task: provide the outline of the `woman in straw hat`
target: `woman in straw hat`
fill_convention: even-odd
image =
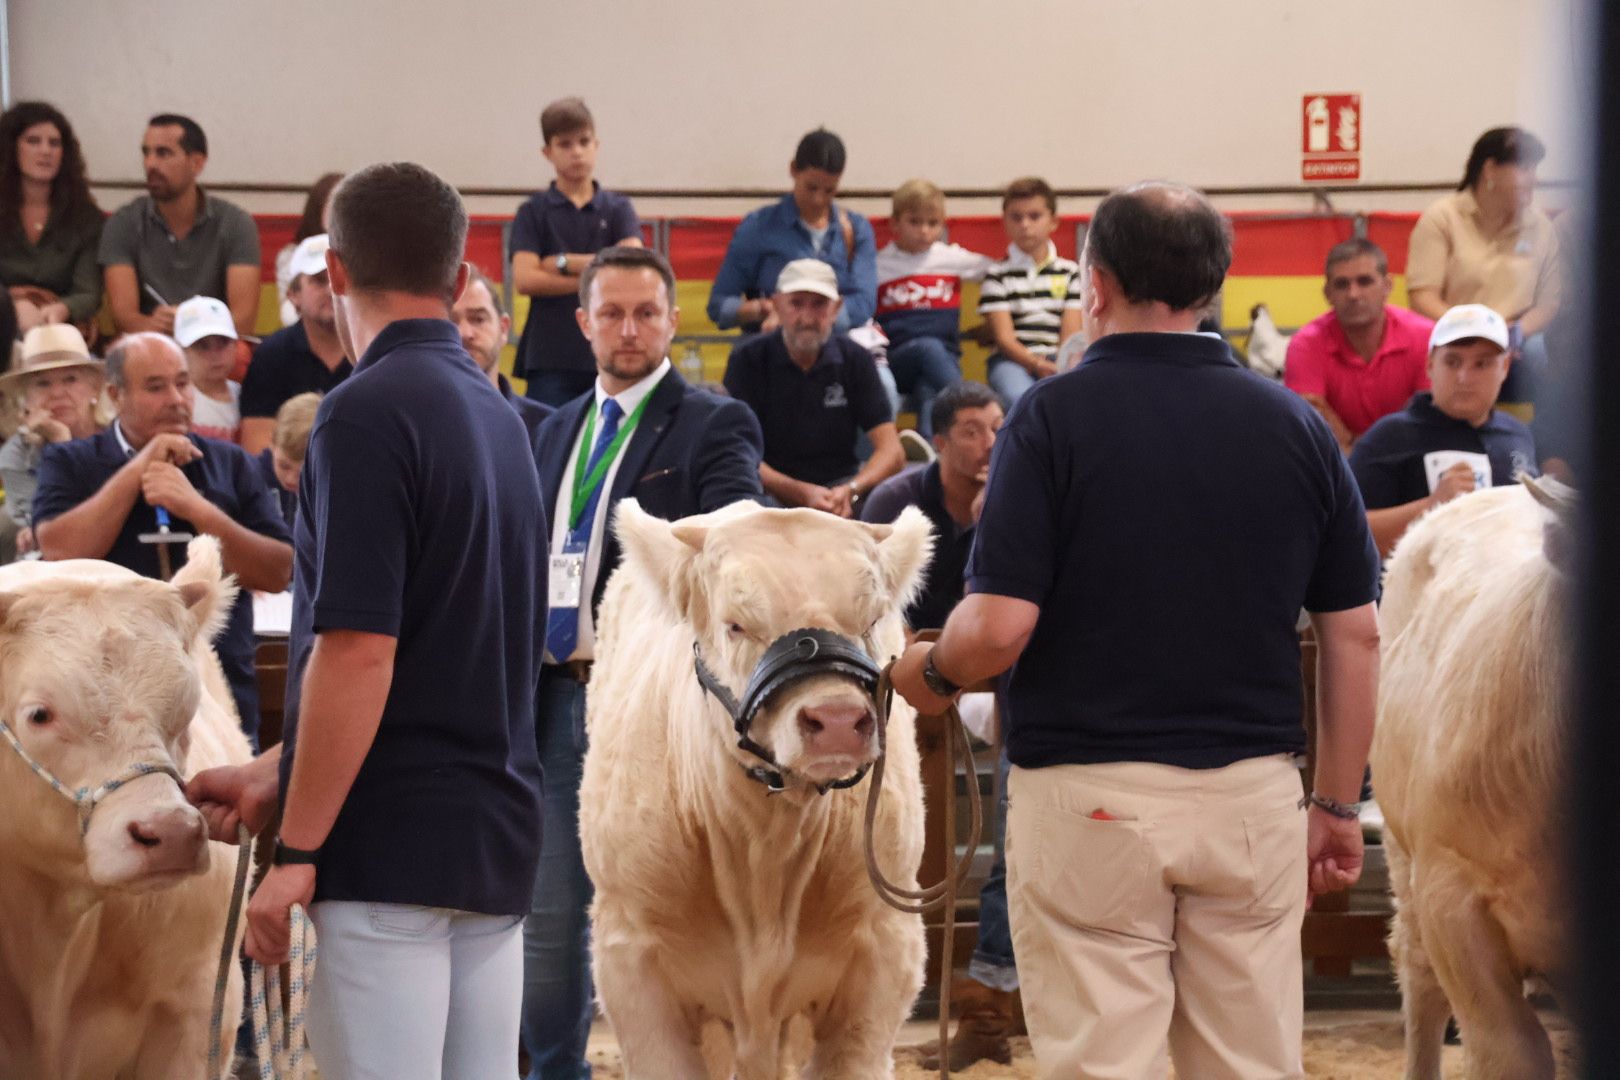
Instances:
[[[100,361],[91,356],[82,334],[72,324],[50,324],[36,327],[25,336],[18,359],[11,370],[0,377],[0,394],[20,399],[21,427],[0,448],[0,480],[4,485],[6,511],[19,528],[16,553],[23,555],[34,548],[30,514],[37,470],[44,445],[87,437],[104,428],[110,417],[103,398],[103,368]]]

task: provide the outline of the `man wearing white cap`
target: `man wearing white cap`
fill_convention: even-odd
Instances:
[[[241,445],[251,454],[258,455],[270,445],[279,406],[298,394],[309,392],[325,394],[343,382],[353,370],[352,359],[346,356],[338,335],[335,311],[325,261],[329,240],[325,233],[305,238],[294,251],[289,263],[290,280],[287,294],[301,315],[298,321],[264,338],[256,350],[241,387]]]
[[[727,391],[753,408],[763,430],[765,449],[760,471],[765,490],[784,506],[804,506],[848,517],[856,516],[859,499],[902,468],[904,459],[891,407],[871,354],[845,336],[833,334],[841,303],[836,273],[830,265],[812,257],[789,262],[779,274],[772,303],[779,322],[777,330],[742,341],[732,352],[724,379]],[[874,450],[863,465],[855,455],[856,438],[864,431]]]
[[[229,309],[223,302],[211,297],[196,296],[180,304],[176,310],[174,336],[185,351],[194,395],[191,430],[205,437],[238,443],[241,429],[240,385],[228,377],[235,363],[238,337]]]
[[[1518,473],[1538,475],[1537,456],[1531,429],[1515,418],[1494,408],[1511,363],[1508,328],[1501,315],[1481,304],[1467,304],[1450,308],[1436,324],[1430,338],[1428,368],[1432,390],[1415,394],[1404,410],[1378,420],[1356,444],[1349,462],[1362,494],[1370,526],[1381,555],[1387,557],[1410,524],[1427,510],[1479,488],[1515,483]]]

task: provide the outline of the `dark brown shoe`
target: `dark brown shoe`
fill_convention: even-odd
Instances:
[[[987,987],[973,979],[961,978],[952,983],[953,1011],[959,1019],[956,1030],[950,1041],[947,1062],[950,1072],[963,1071],[980,1061],[990,1061],[1005,1065],[1012,1064],[1012,1054],[1009,1039],[1022,1025],[1021,1010],[1017,1008],[1017,994]],[[919,1065],[926,1070],[936,1070],[940,1067],[937,1046],[923,1055]]]

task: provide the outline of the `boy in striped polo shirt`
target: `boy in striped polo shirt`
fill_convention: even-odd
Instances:
[[[987,380],[1002,398],[1008,410],[1036,380],[1056,373],[1055,357],[1061,342],[1082,328],[1078,263],[1059,257],[1050,236],[1057,226],[1056,199],[1052,188],[1041,178],[1027,177],[1012,181],[1003,197],[1003,223],[1010,241],[1007,259],[992,265],[981,287],[979,307],[994,337],[995,349],[988,361]]]

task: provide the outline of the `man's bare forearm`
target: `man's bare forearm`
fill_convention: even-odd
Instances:
[[[132,461],[123,466],[93,495],[77,506],[48,521],[36,526],[35,533],[44,558],[50,560],[81,558],[99,559],[105,557],[112,547],[141,494],[141,474]]]
[[[1359,608],[1311,616],[1318,640],[1317,733],[1314,783],[1316,792],[1344,803],[1358,802],[1374,728],[1379,660],[1379,634],[1373,604]]]

